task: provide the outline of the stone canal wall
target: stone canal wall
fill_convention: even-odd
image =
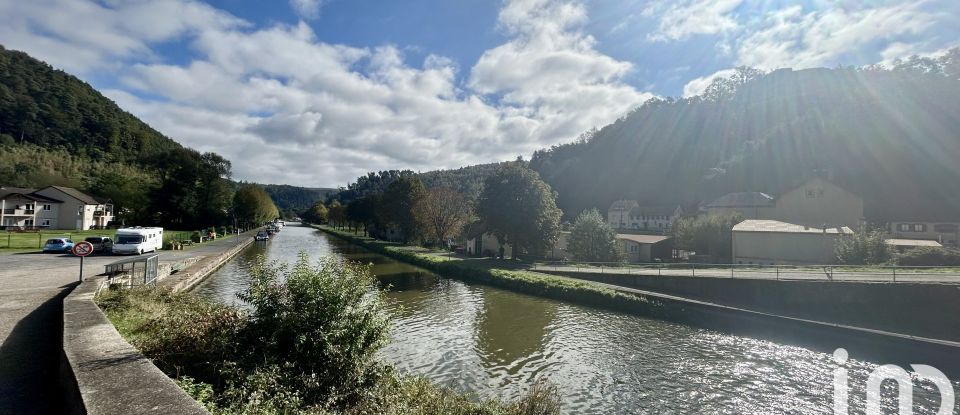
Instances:
[[[835,324],[861,327],[921,337],[960,342],[960,319],[954,317],[960,315],[960,285],[933,283],[896,283],[874,282],[739,279],[707,277],[601,274],[589,272],[541,271],[541,272],[633,288],[768,313]]]
[[[247,237],[242,240],[219,255],[213,255],[199,259],[191,265],[176,273],[160,281],[157,286],[168,288],[175,292],[189,291],[241,251],[253,243],[254,241],[253,237]]]

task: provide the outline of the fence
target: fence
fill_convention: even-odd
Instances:
[[[0,233],[0,248],[18,248],[25,249],[42,248],[47,239],[56,237],[59,238],[66,238],[78,242],[89,236],[112,236],[111,232],[92,232],[88,231],[84,232],[72,231],[55,232],[47,231],[7,231]]]
[[[767,265],[733,264],[669,263],[636,263],[582,262],[578,263],[558,261],[533,263],[530,269],[538,271],[571,272],[590,272],[616,274],[664,276],[680,276],[726,278],[741,278],[791,280],[862,281],[885,282],[929,282],[960,283],[960,267],[902,266],[811,265]]]
[[[133,287],[155,283],[159,274],[159,255],[155,254],[144,257],[135,257],[115,262],[105,266],[108,284],[118,284],[125,287]]]

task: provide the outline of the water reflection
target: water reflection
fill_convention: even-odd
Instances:
[[[557,303],[544,301],[533,301],[504,291],[488,290],[481,293],[481,307],[475,323],[476,350],[482,363],[494,377],[500,377],[502,386],[509,383],[509,378],[521,371],[528,361],[542,358],[538,353],[544,349],[547,339],[547,330],[556,315]]]
[[[562,393],[564,413],[575,414],[693,413],[702,414],[832,414],[832,374],[835,367],[831,355],[797,347],[708,331],[679,324],[573,305],[443,278],[424,270],[377,255],[304,227],[287,226],[272,242],[253,246],[225,266],[196,290],[202,294],[230,302],[250,282],[246,272],[256,255],[290,263],[302,249],[314,257],[333,254],[370,264],[383,285],[390,286],[388,311],[392,314],[391,341],[380,354],[401,372],[424,375],[433,381],[490,398],[510,399],[518,396],[538,378],[545,378],[556,384]],[[851,413],[864,413],[866,378],[877,365],[852,358],[848,363]],[[931,383],[915,381],[914,406],[916,414],[935,414],[940,399]],[[893,383],[884,384],[890,392],[883,404],[889,414],[897,407],[892,395]]]

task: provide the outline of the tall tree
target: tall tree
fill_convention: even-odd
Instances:
[[[427,190],[425,194],[416,205],[414,209],[418,224],[427,236],[435,243],[440,243],[458,234],[471,218],[472,214],[472,206],[467,198],[451,188],[445,187],[435,187]]]
[[[308,209],[302,213],[302,219],[307,222],[312,223],[318,224],[322,223],[327,222],[328,218],[328,210],[322,201],[317,201]]]
[[[556,206],[556,193],[540,178],[538,174],[519,163],[511,163],[487,178],[478,203],[478,213],[487,230],[495,235],[501,243],[508,243],[512,245],[514,258],[518,258],[521,254],[540,256],[552,247],[559,235],[561,211]]]
[[[732,228],[743,220],[742,216],[738,214],[731,215],[717,215],[699,216],[695,218],[682,218],[676,221],[672,227],[671,232],[677,248],[694,251],[698,254],[708,254],[713,256],[715,261],[730,261],[732,257]]]
[[[387,225],[394,226],[401,231],[404,244],[419,237],[418,223],[414,213],[414,208],[424,196],[425,192],[424,186],[416,176],[402,176],[392,182],[383,194],[383,199],[380,205],[381,216]]]
[[[621,257],[619,247],[616,241],[616,232],[596,209],[589,209],[578,215],[571,230],[568,249],[577,261],[600,262],[618,261]]]
[[[279,217],[279,212],[275,205],[263,188],[257,185],[251,184],[244,184],[235,193],[233,204],[233,209],[237,219],[238,223],[248,226],[258,226],[275,219]]]
[[[339,203],[339,201],[335,200],[328,206],[328,219],[329,223],[335,227],[342,228],[345,224],[347,219],[346,214],[345,207]]]

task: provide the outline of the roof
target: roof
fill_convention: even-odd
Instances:
[[[774,197],[762,192],[738,192],[726,194],[704,206],[706,208],[732,208],[755,207],[773,207],[775,203]]]
[[[9,196],[14,195],[18,195],[31,200],[43,202],[62,203],[62,201],[37,194],[33,193],[37,190],[30,188],[6,187],[0,187],[0,199],[5,199]]]
[[[60,186],[50,186],[47,188],[53,188],[62,192],[86,204],[91,205],[98,205],[102,203],[92,196],[86,194],[76,189],[68,187]]]
[[[884,242],[885,244],[894,246],[911,247],[943,247],[939,242],[931,240],[905,239],[894,239],[886,239]]]
[[[655,244],[672,238],[670,236],[658,235],[629,234],[616,234],[616,239],[626,240],[642,244]]]
[[[677,205],[664,205],[660,206],[637,206],[630,210],[630,216],[672,216],[680,206]]]
[[[798,233],[821,234],[853,234],[853,231],[848,227],[833,227],[824,229],[789,223],[773,220],[745,220],[734,226],[732,230],[735,232],[761,232],[784,233]]]
[[[615,210],[629,210],[639,205],[636,200],[617,200],[612,203],[609,209],[610,211]]]

